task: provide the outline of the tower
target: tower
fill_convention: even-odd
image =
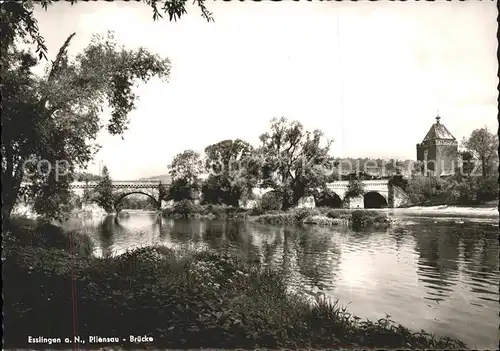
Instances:
[[[440,121],[441,117],[438,115],[436,118],[436,122],[431,127],[422,142],[422,143],[416,145],[417,151],[417,160],[424,162],[424,170],[426,175],[443,176],[450,175],[454,173],[457,164],[458,152],[458,143],[455,138]]]

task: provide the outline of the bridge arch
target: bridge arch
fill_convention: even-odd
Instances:
[[[315,196],[315,200],[316,206],[321,207],[342,208],[343,206],[343,200],[340,195],[333,191],[327,191],[329,192],[324,192],[319,194]]]
[[[118,206],[124,198],[130,195],[135,194],[139,194],[144,195],[152,199],[154,202],[156,206],[156,208],[160,208],[161,201],[160,203],[153,195],[143,191],[139,190],[135,190],[133,191],[129,191],[122,193],[118,195],[115,201],[115,208],[118,208]]]
[[[376,191],[368,191],[363,195],[364,208],[387,208],[388,206],[388,202],[386,198],[383,195]]]

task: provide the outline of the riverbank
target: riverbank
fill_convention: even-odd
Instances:
[[[90,218],[103,217],[109,214],[101,207],[95,203],[85,203],[79,208],[75,208],[71,210],[68,216],[72,218]],[[13,210],[11,215],[13,218],[26,219],[30,219],[35,220],[39,218],[39,216],[34,210],[32,204],[22,203],[16,205]]]
[[[499,217],[498,202],[496,201],[481,205],[471,206],[442,205],[438,206],[417,206],[401,208],[367,209],[351,209],[320,207],[312,208],[295,208],[284,211],[265,211],[259,208],[249,209],[220,205],[204,205],[194,204],[189,201],[182,201],[177,203],[172,207],[162,211],[163,216],[169,218],[193,218],[216,219],[241,219],[270,224],[309,224],[325,226],[334,226],[342,224],[353,225],[354,229],[365,227],[374,227],[381,228],[390,226],[398,221],[396,217],[400,215],[409,216],[418,216],[455,217],[460,218],[467,217],[495,219]]]
[[[73,335],[72,307],[76,302],[78,318],[78,334],[87,341],[88,336],[98,335],[103,337],[136,335],[153,337],[148,346],[156,348],[195,348],[318,347],[451,348],[463,348],[463,342],[446,338],[437,339],[425,332],[414,333],[402,326],[385,319],[374,322],[359,320],[338,304],[319,297],[312,303],[305,296],[289,293],[279,272],[252,265],[234,256],[205,252],[178,252],[162,247],[143,248],[115,257],[96,258],[91,256],[91,243],[82,232],[64,233],[59,228],[48,225],[37,227],[33,221],[22,221],[6,233],[4,254],[5,304],[5,348],[27,348],[27,335],[44,336]],[[71,278],[75,276],[76,296],[72,299]],[[123,347],[144,347],[148,345],[126,343]],[[73,244],[72,255],[67,249],[70,238]],[[97,343],[92,347],[104,346]]]
[[[498,205],[470,206],[452,206],[442,205],[440,206],[417,206],[405,208],[392,209],[388,209],[390,212],[405,215],[435,216],[440,216],[465,217],[469,216],[477,218],[499,218],[499,212]]]

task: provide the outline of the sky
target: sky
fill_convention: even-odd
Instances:
[[[496,133],[497,127],[497,9],[494,1],[446,2],[237,2],[206,1],[216,22],[206,22],[197,8],[188,5],[188,14],[176,22],[169,22],[167,17],[153,22],[151,9],[145,4],[119,1],[111,2],[98,1],[73,5],[65,2],[54,3],[47,11],[36,9],[35,14],[49,50],[49,59],[53,59],[61,45],[72,32],[77,32],[68,52],[73,55],[84,50],[93,34],[105,34],[109,30],[113,31],[117,42],[131,49],[142,47],[171,60],[172,66],[169,82],[153,80],[138,87],[135,92],[140,98],[134,111],[129,115],[131,122],[122,138],[101,133],[97,141],[102,147],[88,171],[98,174],[99,164],[107,166],[113,179],[128,180],[165,174],[173,157],[187,148],[202,152],[206,146],[222,140],[241,138],[257,147],[259,135],[267,131],[272,117],[282,117],[301,122],[309,131],[317,128],[334,140],[331,153],[337,157],[355,157],[416,159],[416,143],[421,142],[439,112],[442,124],[460,141],[475,129],[486,126]],[[105,110],[102,119],[110,117]]]

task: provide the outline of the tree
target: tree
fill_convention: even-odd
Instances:
[[[263,177],[263,185],[271,187],[282,194],[284,201],[283,205],[285,209],[297,203],[300,198],[311,194],[315,188],[324,187],[334,164],[333,157],[329,153],[332,140],[326,139],[324,146],[320,145],[324,140],[322,131],[316,130],[312,132],[305,131],[302,125],[296,121],[289,122],[285,117],[271,119],[270,131],[261,135],[260,139],[262,143],[261,151],[264,158]]]
[[[360,179],[356,177],[352,177],[349,181],[347,188],[347,190],[344,197],[346,199],[354,198],[360,196],[364,194],[364,185]]]
[[[70,179],[60,180],[66,177],[70,177],[76,165],[84,168],[98,149],[95,141],[97,134],[101,128],[100,117],[104,104],[108,103],[112,110],[111,116],[106,126],[109,133],[113,135],[121,135],[126,129],[128,123],[127,114],[135,108],[136,95],[131,91],[134,84],[139,81],[146,82],[154,76],[164,79],[168,78],[170,70],[170,62],[142,48],[136,51],[117,46],[111,34],[106,38],[95,36],[85,50],[74,59],[67,58],[67,48],[75,34],[72,33],[61,48],[46,75],[42,77],[33,76],[29,70],[38,62],[29,52],[17,50],[14,46],[2,56],[3,64],[1,70],[3,88],[2,139],[2,180],[3,186],[2,197],[3,201],[2,216],[8,219],[19,193],[21,180],[28,178],[35,185],[28,189],[33,197],[44,197],[44,185],[50,184],[52,193],[66,189]],[[52,176],[56,181],[49,181]]]
[[[75,181],[82,182],[93,182],[98,181],[102,178],[98,175],[85,172],[81,172],[83,173],[75,173],[74,176]]]
[[[463,140],[464,147],[480,162],[483,178],[487,178],[493,171],[493,166],[498,167],[498,150],[499,142],[498,135],[489,132],[488,127],[477,129],[475,129],[468,138]]]
[[[91,201],[91,193],[88,187],[89,182],[87,181],[85,181],[86,188],[84,188],[82,199],[82,202],[85,204],[89,204]]]
[[[137,80],[147,81],[151,76],[168,77],[170,66],[168,60],[162,60],[143,49],[135,52],[117,48],[111,41],[101,42],[95,41],[73,63],[68,60],[66,52],[73,33],[60,50],[47,75],[42,80],[32,76],[30,69],[37,64],[36,58],[29,52],[17,49],[16,43],[35,44],[39,59],[46,59],[47,49],[33,12],[35,2],[31,0],[16,1],[5,1],[0,4],[0,28],[2,35],[0,41],[0,74],[2,78],[3,105],[2,122],[3,127],[2,162],[2,211],[3,223],[7,223],[17,198],[22,194],[20,184],[22,180],[32,181],[25,171],[27,161],[32,161],[31,170],[39,168],[37,162],[47,156],[47,161],[64,160],[84,164],[93,155],[91,151],[99,126],[98,112],[106,100],[114,111],[108,127],[111,134],[120,134],[126,126],[126,116],[134,107],[135,96],[130,89]],[[171,22],[186,14],[185,1],[179,0],[166,1],[160,10],[157,0],[143,0],[153,11],[153,21],[161,18],[161,10],[168,15]],[[206,21],[213,21],[212,15],[205,6],[203,0],[195,0]],[[49,192],[66,191],[66,184],[56,179]],[[42,186],[34,186],[26,190],[32,197],[43,196]],[[38,2],[46,11],[52,0],[43,0]],[[67,146],[71,155],[56,155],[55,150],[65,150]],[[36,180],[48,185],[46,174]],[[56,146],[57,135],[60,130],[61,135]],[[67,171],[73,171],[71,162]],[[71,135],[65,143],[66,133]],[[70,0],[72,5],[78,1]],[[73,141],[79,142],[72,146]]]
[[[458,168],[455,173],[458,177],[462,178],[462,176],[466,176],[466,177],[470,176],[472,172],[474,169],[474,155],[469,151],[462,151],[460,152],[459,153],[459,163]]]
[[[211,174],[203,185],[202,190],[204,202],[216,204],[224,204],[232,206],[238,206],[240,199],[250,193],[252,188],[256,185],[256,177],[252,177],[249,172],[251,164],[251,159],[253,148],[249,143],[239,139],[234,140],[225,140],[209,146],[205,150],[206,157],[205,164],[205,170]]]
[[[205,164],[206,170],[213,173],[217,173],[228,174],[235,171],[238,171],[243,160],[252,152],[253,148],[249,143],[240,139],[234,140],[225,140],[209,146],[205,148],[206,159]]]
[[[112,181],[108,170],[105,165],[102,170],[102,176],[96,189],[97,195],[96,201],[98,205],[102,207],[105,211],[109,213],[114,210],[114,198],[113,194]]]
[[[389,184],[401,188],[404,192],[408,186],[409,183],[407,179],[404,178],[402,174],[396,174],[392,176],[391,176],[389,180]]]
[[[186,150],[175,156],[172,162],[169,166],[170,170],[169,173],[172,179],[172,182],[167,196],[167,200],[181,201],[185,199],[189,200],[193,200],[197,198],[198,193],[201,189],[201,182],[200,177],[203,170],[203,163],[201,159],[201,155],[199,153],[192,150]]]
[[[238,201],[241,195],[239,187],[232,187],[231,181],[228,177],[221,174],[211,174],[206,180],[203,184],[201,189],[203,198],[203,203],[214,204],[224,204],[230,206],[238,206]]]

